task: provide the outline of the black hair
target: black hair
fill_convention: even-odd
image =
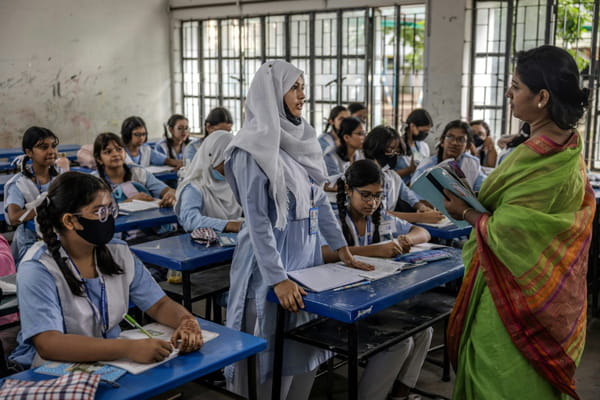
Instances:
[[[350,117],[342,120],[339,131],[337,134],[340,140],[340,145],[337,147],[336,152],[340,157],[343,161],[348,161],[348,154],[347,145],[343,137],[346,135],[352,135],[352,132],[363,123],[361,120],[355,117]]]
[[[331,126],[334,133],[337,133],[334,125],[329,121],[333,121],[340,113],[344,111],[348,111],[348,110],[345,106],[339,105],[331,109],[330,113],[325,125],[324,132],[327,132]]]
[[[474,135],[471,126],[466,121],[458,120],[453,120],[448,123],[445,127],[439,141],[438,148],[437,158],[440,163],[443,159],[443,151],[442,142],[443,144],[447,133],[450,129],[455,129],[455,128],[464,130],[467,135],[467,147],[473,142],[474,138],[473,140]]]
[[[233,119],[231,113],[224,107],[216,107],[211,110],[207,116],[205,120],[205,126],[209,125],[213,126],[222,123],[226,123],[233,124]],[[204,133],[207,134],[207,132]]]
[[[581,89],[579,71],[576,63],[572,56],[564,49],[549,45],[545,45],[526,51],[519,51],[516,56],[516,70],[521,80],[532,92],[537,93],[544,89],[550,93],[548,108],[551,120],[562,129],[573,129],[583,115],[588,104],[589,98],[589,92],[587,88]]]
[[[184,120],[189,121],[188,118],[183,115],[179,114],[173,114],[168,120],[164,128],[164,135],[166,139],[167,144],[168,156],[173,159],[177,159],[177,155],[172,151],[173,143],[173,138],[169,134],[168,128],[174,128],[178,120]],[[186,145],[191,141],[189,136],[183,143]]]
[[[481,125],[484,129],[486,131],[486,135],[489,136],[491,135],[491,130],[489,124],[483,120],[473,120],[469,122],[469,124],[472,128],[475,125]]]
[[[506,145],[507,148],[511,148],[516,147],[521,144],[528,140],[530,136],[530,125],[527,123],[523,123],[520,130],[519,134]]]
[[[105,168],[101,161],[101,153],[111,142],[115,142],[119,147],[126,148],[123,142],[119,136],[115,134],[110,132],[105,132],[107,133],[102,133],[97,136],[94,142],[93,150],[93,154],[96,162],[96,165],[99,175],[110,188],[110,183],[107,178],[105,172]],[[125,172],[124,181],[130,181],[132,177],[131,171],[127,164],[124,161],[124,168]]]
[[[26,149],[33,150],[36,144],[48,138],[53,138],[56,145],[59,143],[59,138],[49,129],[43,127],[33,126],[25,130],[22,140],[22,151],[25,153]],[[27,163],[31,158],[25,154],[23,158],[20,167],[22,174],[28,178],[33,179],[34,175],[27,168]],[[58,171],[53,164],[49,168],[50,176],[58,176]]]
[[[363,110],[367,108],[363,103],[358,102],[354,102],[350,104],[349,104],[347,108],[350,113],[353,114],[359,111]]]
[[[421,109],[416,109],[411,112],[406,119],[403,138],[404,140],[404,150],[407,156],[412,156],[412,151],[409,145],[409,141],[408,140],[410,124],[414,124],[416,127],[427,126],[433,126],[433,121],[428,111],[424,109],[420,108]]]
[[[368,134],[363,144],[363,152],[366,159],[377,160],[385,155],[385,151],[387,146],[391,141],[396,140],[400,141],[400,135],[395,129],[389,126],[379,125],[372,129]]]
[[[346,216],[348,212],[346,201],[347,197],[346,192],[346,188],[352,189],[378,183],[384,185],[384,176],[378,165],[373,160],[364,159],[355,161],[347,170],[344,175],[344,179],[340,178],[337,182],[337,196],[336,196],[338,212],[343,234],[349,246],[359,245],[354,242],[350,228],[346,222]],[[374,227],[373,237],[372,240],[374,244],[380,242],[379,227],[381,220],[381,214],[384,202],[380,202],[378,207],[371,217]]]
[[[48,250],[57,264],[72,293],[77,296],[83,296],[84,292],[83,284],[80,278],[76,277],[66,262],[66,258],[61,255],[60,250],[62,246],[56,232],[60,233],[65,230],[61,220],[65,213],[75,213],[92,202],[99,191],[106,191],[110,194],[110,189],[106,183],[93,175],[74,171],[69,171],[58,176],[50,185],[47,199],[36,210],[40,232]],[[103,274],[109,275],[122,274],[123,270],[113,259],[106,245],[95,246],[96,265]]]
[[[132,130],[142,127],[146,130],[146,133],[148,133],[146,125],[144,121],[141,117],[137,116],[130,116],[123,121],[121,128],[121,136],[124,144],[127,145],[131,142],[132,136]],[[148,136],[146,136],[146,140],[143,142],[146,142]]]

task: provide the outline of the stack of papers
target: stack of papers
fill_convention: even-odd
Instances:
[[[152,165],[152,166],[145,167],[145,169],[153,174],[161,173],[164,172],[168,172],[173,171],[174,168],[171,166],[156,166]]]
[[[147,210],[155,208],[159,208],[160,199],[156,199],[152,201],[133,200],[129,202],[125,202],[119,203],[119,210],[127,212],[134,212]]]
[[[308,268],[288,272],[288,276],[297,282],[303,287],[314,292],[320,292],[348,285],[359,282],[366,279],[360,275],[361,270],[351,268],[346,266],[341,263],[330,263]]]

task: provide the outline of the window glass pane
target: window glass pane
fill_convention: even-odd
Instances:
[[[290,49],[292,57],[301,56],[309,56],[310,47],[309,34],[309,15],[294,15],[290,17],[290,43],[291,49]]]
[[[218,22],[215,20],[206,20],[208,21],[203,21],[202,25],[203,33],[202,31],[203,41],[203,58],[216,58],[218,55]]]
[[[190,95],[197,96],[199,95],[199,83],[200,77],[198,69],[198,60],[184,60],[183,65],[183,75],[184,83],[183,88],[184,92],[184,96]]]
[[[269,59],[285,57],[285,16],[270,16],[266,18],[266,57]]]
[[[320,56],[337,56],[337,15],[334,13],[317,13],[315,16],[315,55]]]
[[[202,133],[202,125],[201,121],[200,116],[199,98],[195,97],[186,97],[184,100],[184,115],[189,119],[189,125],[191,133]]]

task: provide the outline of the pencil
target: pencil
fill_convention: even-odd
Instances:
[[[372,281],[366,280],[343,286],[333,289],[333,291],[339,291],[356,287],[368,284]]]
[[[153,338],[151,334],[145,329],[132,317],[128,314],[126,312],[123,316],[123,317],[127,323],[128,322],[132,327],[136,328],[141,332],[147,336],[152,339]]]

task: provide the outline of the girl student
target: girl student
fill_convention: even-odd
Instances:
[[[188,232],[198,228],[209,227],[220,232],[238,232],[242,223],[242,209],[237,202],[231,189],[224,176],[224,151],[233,138],[232,134],[223,130],[213,131],[203,142],[191,165],[186,167],[183,179],[178,186],[176,194],[177,201],[175,211],[182,226]]]
[[[396,164],[398,156],[397,150],[400,144],[400,137],[397,131],[390,127],[380,125],[372,129],[369,133],[363,145],[363,149],[365,158],[375,161],[382,169],[384,176],[384,189],[385,195],[384,206],[384,210],[397,217],[412,223],[417,223],[421,222],[430,223],[435,223],[440,221],[444,217],[441,213],[433,209],[427,202],[422,200],[408,187],[397,173],[392,169]],[[399,202],[406,207],[407,212],[399,212],[394,210],[404,209],[396,206]]]
[[[411,179],[413,174],[420,162],[426,159],[430,156],[430,151],[429,146],[425,140],[432,128],[433,122],[430,114],[424,109],[416,109],[411,112],[407,118],[404,130],[404,134],[401,143],[402,156],[398,158],[395,170],[403,179],[408,184]]]
[[[179,114],[173,114],[168,120],[164,128],[164,138],[157,142],[154,147],[155,150],[173,159],[179,160],[183,162],[185,150],[187,146],[195,141],[190,138],[189,123],[188,119],[184,116]]]
[[[14,257],[17,264],[29,247],[36,242],[36,233],[25,228],[24,222],[31,220],[35,217],[36,198],[42,193],[48,190],[48,187],[52,180],[63,171],[54,165],[57,158],[57,147],[60,140],[50,129],[34,126],[27,129],[23,135],[22,146],[24,154],[20,161],[20,172],[14,175],[5,185],[4,213],[6,221],[11,225],[19,225],[14,234],[12,248]],[[31,167],[27,164],[31,159]]]
[[[216,107],[211,110],[205,119],[204,128],[205,134],[204,139],[205,139],[214,132],[220,131],[231,132],[233,125],[233,118],[229,110],[224,107]],[[191,163],[200,146],[203,142],[203,139],[198,139],[188,145],[185,150],[184,157],[185,163],[187,164]]]
[[[337,162],[335,156],[335,151],[340,144],[340,140],[338,133],[343,119],[350,117],[350,113],[346,107],[339,105],[331,109],[324,131],[318,138],[328,172],[337,170]]]
[[[124,242],[112,239],[114,231],[114,219],[118,211],[109,187],[100,179],[90,174],[66,172],[54,180],[42,202],[37,208],[38,220],[43,238],[28,251],[19,267],[17,281],[21,328],[18,346],[9,358],[25,366],[38,366],[45,360],[81,362],[126,358],[143,363],[158,362],[169,356],[176,345],[183,352],[194,351],[202,345],[201,330],[195,318],[184,308],[167,297],[142,264],[131,252]],[[171,342],[155,339],[132,340],[116,339],[120,332],[119,324],[129,307],[130,301],[157,321],[175,329]]]
[[[147,128],[143,118],[136,116],[130,116],[123,121],[121,128],[121,137],[125,146],[127,164],[136,164],[143,167],[147,167],[151,165],[167,165],[179,168],[183,165],[182,161],[167,157],[166,155],[153,149],[150,145],[146,144],[148,136]]]
[[[470,187],[475,191],[479,191],[485,175],[482,171],[480,163],[478,158],[470,154],[467,150],[473,142],[473,133],[469,124],[460,120],[455,120],[448,123],[445,127],[439,141],[437,154],[420,163],[412,178],[412,183],[427,169],[432,167],[446,160],[452,159],[456,161],[463,172]]]
[[[172,207],[175,203],[175,191],[159,180],[143,168],[133,164],[126,164],[124,145],[119,136],[112,133],[101,133],[96,138],[94,144],[94,155],[97,166],[96,174],[104,180],[112,190],[112,195],[117,202],[131,201],[135,199],[149,201],[160,198],[160,207]]]
[[[338,210],[341,227],[352,254],[368,256],[389,258],[409,251],[412,245],[426,242],[431,238],[425,229],[414,226],[403,220],[385,214],[383,202],[385,195],[384,186],[385,178],[379,166],[371,160],[359,160],[348,168],[343,178],[338,181]],[[411,390],[415,386],[432,339],[433,329],[429,328],[370,358],[358,386],[358,398],[362,400],[386,400],[388,395],[392,390],[391,398],[406,398]],[[338,257],[328,246],[322,246],[324,262],[336,262]]]
[[[470,148],[472,154],[480,159],[481,167],[494,168],[496,167],[498,155],[494,143],[489,124],[483,120],[474,120],[469,122],[474,135],[474,141]]]

